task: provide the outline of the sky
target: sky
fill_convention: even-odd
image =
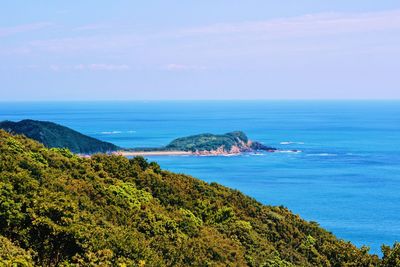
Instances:
[[[111,1],[94,0],[76,1],[36,1],[15,0],[2,2],[0,10],[0,101],[85,100],[157,100],[260,99],[400,99],[400,1],[382,0],[248,0],[244,1],[220,0],[185,1],[181,0]]]

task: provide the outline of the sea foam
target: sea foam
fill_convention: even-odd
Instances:
[[[304,144],[304,142],[300,142],[290,141],[284,141],[279,143],[282,145],[287,145],[296,144],[300,144],[300,145]]]

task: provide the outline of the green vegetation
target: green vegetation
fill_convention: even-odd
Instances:
[[[316,224],[305,221],[285,208],[265,206],[239,192],[214,183],[209,184],[186,175],[177,174],[162,170],[156,163],[149,163],[141,157],[129,159],[120,156],[99,154],[88,158],[81,158],[64,149],[55,148],[51,149],[23,136],[13,136],[0,129],[0,266],[200,266],[399,266],[400,246],[383,247],[384,259],[368,254],[368,248],[358,249],[350,243],[339,240]]]
[[[69,128],[51,122],[30,120],[23,120],[19,122],[6,121],[0,122],[0,128],[12,133],[22,134],[39,142],[50,148],[67,148],[75,153],[88,154],[103,152],[111,152],[119,149],[118,147],[110,143],[101,141],[91,137],[82,134]]]
[[[265,146],[257,142],[250,142],[246,134],[240,131],[232,132],[220,135],[210,134],[202,134],[179,138],[175,139],[169,144],[165,148],[165,150],[190,151],[214,151],[222,148],[227,152],[231,151],[232,147],[236,147],[242,152],[250,151],[255,150],[275,150],[274,148]]]

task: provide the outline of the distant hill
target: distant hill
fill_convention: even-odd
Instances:
[[[89,154],[101,152],[108,152],[115,151],[119,149],[116,145],[96,139],[80,133],[67,127],[54,123],[45,121],[27,120],[23,120],[18,122],[6,121],[0,122],[0,128],[12,133],[18,134],[22,134],[39,142],[50,148],[67,148],[75,153],[85,154]]]
[[[251,152],[259,150],[270,151],[275,151],[276,149],[272,147],[263,145],[263,144],[249,140],[245,133],[241,131],[235,131],[220,135],[210,134],[208,133],[179,138],[175,139],[169,144],[165,147],[165,150],[190,151],[194,152],[197,151],[212,151],[224,153],[230,153]]]

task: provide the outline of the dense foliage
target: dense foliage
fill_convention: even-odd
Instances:
[[[55,147],[60,148],[67,148],[75,153],[90,154],[100,152],[108,152],[118,150],[119,148],[113,144],[101,141],[91,137],[82,134],[64,126],[50,122],[30,120],[23,120],[18,122],[6,121],[0,122],[0,128],[12,133],[21,134],[38,141],[47,147],[51,148]]]
[[[13,136],[0,129],[0,266],[189,266],[396,266],[399,262],[399,246],[384,247],[384,260],[369,254],[367,248],[358,249],[350,243],[339,240],[313,222],[307,222],[283,207],[265,206],[239,192],[214,183],[209,184],[186,175],[177,174],[162,170],[156,163],[149,163],[141,157],[130,159],[119,156],[95,155],[90,158],[81,158],[64,149],[48,149],[34,141],[22,136]]]
[[[240,131],[232,132],[220,135],[210,134],[209,133],[190,136],[186,137],[178,138],[174,140],[164,148],[167,150],[190,151],[209,151],[216,150],[222,147],[228,151],[234,146],[235,146],[244,151],[252,149],[259,150],[274,150],[274,148],[265,146],[257,142],[253,142],[249,143],[249,140],[245,133]]]

